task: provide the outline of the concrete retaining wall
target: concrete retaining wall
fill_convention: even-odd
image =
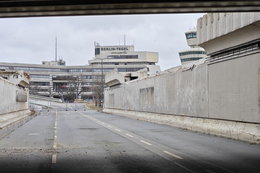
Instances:
[[[28,93],[27,89],[23,89],[18,87],[14,84],[2,78],[0,78],[0,102],[1,100],[0,109],[0,115],[2,114],[6,114],[11,112],[15,112],[28,109]]]
[[[103,110],[105,112],[122,116],[124,116],[135,119],[147,121],[156,123],[169,125],[172,126],[203,133],[216,135],[228,138],[244,141],[257,144],[260,144],[260,124],[252,123],[247,123],[231,121],[203,118],[180,116],[165,114],[148,113],[144,112],[129,111],[116,109],[107,109],[107,108]]]
[[[210,117],[218,119],[225,119],[246,122],[260,123],[260,86],[259,82],[260,72],[260,53],[256,54],[253,54],[249,56],[235,59],[214,64],[208,65],[208,74],[209,78],[208,83],[209,88],[208,92],[209,92],[208,96],[209,116]]]
[[[107,108],[134,111],[179,115],[183,115],[195,117],[203,117],[207,118],[229,120],[256,123],[260,123],[260,78],[260,61],[259,54],[253,54],[251,55],[231,60],[208,65],[206,63],[189,70],[180,69],[176,72],[168,73],[148,78],[127,83],[118,88],[105,90],[105,102],[104,107]]]

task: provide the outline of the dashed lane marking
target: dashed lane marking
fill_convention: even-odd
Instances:
[[[169,155],[178,159],[183,159],[183,158],[177,155],[167,151],[162,151],[165,153]]]
[[[123,133],[125,134],[119,133],[118,134],[124,137],[126,137],[127,136],[132,138],[133,139],[127,138],[130,140],[140,145],[140,141],[141,142],[149,146],[153,145],[153,147],[147,147],[147,149],[163,157],[168,160],[170,159],[173,163],[186,170],[193,173],[195,171],[193,171],[180,163],[174,161],[165,155],[166,154],[173,157],[182,160],[180,159],[185,159],[173,153],[168,151],[167,150],[168,147],[166,147],[160,144],[153,141],[154,145],[144,140],[140,140],[143,139],[145,139],[141,137],[137,135],[138,136],[134,136],[128,133]],[[95,122],[100,125],[104,125],[102,126],[116,133],[115,130],[116,127],[110,125],[90,116],[84,114],[80,112],[77,113],[81,114],[84,118],[85,117]],[[209,162],[201,161],[204,163],[208,165],[210,165],[226,171],[227,172],[233,173],[233,172],[227,169],[217,165],[213,164]],[[213,173],[213,171],[211,170],[206,169],[204,171]],[[124,130],[122,131],[126,132],[128,131]],[[143,147],[145,147],[144,144]],[[170,147],[169,149],[171,150]]]
[[[116,128],[115,129],[116,131],[120,132],[122,131]]]
[[[52,156],[52,164],[58,163],[57,162],[57,156],[58,155],[54,154]]]
[[[38,136],[40,134],[38,133],[30,133],[27,135],[32,136]]]
[[[152,144],[143,140],[141,140],[139,141],[147,145],[151,146]]]
[[[132,138],[135,137],[130,134],[126,133],[126,135]]]
[[[53,149],[55,149],[56,151],[57,147],[57,119],[58,121],[57,116],[57,109],[56,111],[55,121],[54,130],[54,134]],[[52,164],[58,163],[57,162],[57,154],[53,154],[52,157]]]
[[[53,148],[56,149],[57,147],[56,143],[55,145],[54,143]]]

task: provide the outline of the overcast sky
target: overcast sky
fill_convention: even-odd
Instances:
[[[137,51],[152,51],[159,52],[159,64],[162,70],[176,66],[181,63],[177,52],[188,47],[183,33],[196,26],[197,19],[204,14],[162,14],[158,15],[134,15],[112,16],[91,16],[69,17],[53,17],[31,18],[22,18],[0,19],[0,62],[7,62],[30,63],[40,64],[44,60],[54,60],[55,54],[55,36],[58,36],[58,57],[62,58],[66,61],[67,65],[86,65],[90,59],[94,58],[94,42],[98,42],[101,45],[114,45],[123,44],[124,34],[126,35],[126,44],[134,44]]]

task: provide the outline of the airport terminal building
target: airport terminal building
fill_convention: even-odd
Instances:
[[[158,61],[158,52],[135,51],[133,45],[129,45],[121,46],[123,45],[111,46],[101,46],[97,43],[95,46],[95,57],[89,61],[89,65],[73,66],[67,66],[64,60],[53,61],[43,61],[42,64],[7,63],[0,63],[0,70],[9,70],[24,71],[30,73],[30,93],[32,94],[51,97],[60,98],[65,100],[70,98],[85,99],[94,99],[95,95],[95,88],[104,81],[104,75],[108,72],[114,71],[123,72],[134,72],[143,69],[149,70],[150,67],[156,67],[160,70],[156,64]]]

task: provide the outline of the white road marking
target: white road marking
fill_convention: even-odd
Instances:
[[[38,133],[30,133],[27,135],[32,136],[36,136],[40,134]]]
[[[129,135],[131,134],[126,133],[126,135],[133,138],[135,136]]]
[[[179,163],[175,162],[174,161],[175,164],[184,169],[188,171],[188,172],[195,173],[195,172],[188,168]]]
[[[167,151],[162,151],[165,153],[169,155],[178,159],[183,159],[183,158],[177,155]]]
[[[52,156],[52,164],[58,163],[57,162],[57,156],[58,155],[54,154]]]
[[[162,152],[169,155],[173,157],[175,157],[179,159],[185,159],[177,155],[170,152],[168,152],[166,148],[169,148],[165,146],[158,147],[161,145],[157,146],[157,142],[154,142],[154,146],[148,148],[149,150],[154,152],[153,148],[154,149],[158,150],[158,152],[156,151],[155,153],[161,156]],[[126,138],[125,134],[126,135],[134,139],[127,138],[130,140],[138,144],[140,144],[138,140],[139,139],[145,139],[137,135],[135,136],[130,135],[132,134],[126,133],[124,134],[120,133],[118,134]],[[232,173],[234,172],[227,169],[217,165],[213,164],[209,162],[203,161],[205,163],[212,166],[220,168],[228,172]],[[97,124],[103,124],[103,128],[104,127],[112,131],[113,131],[113,126],[112,126],[107,123],[105,123],[101,121],[98,122],[101,122]],[[190,169],[181,164],[174,161],[173,162],[173,163],[186,170],[193,173],[193,172],[195,172]],[[99,121],[98,120],[90,116],[84,114],[80,112],[77,113],[81,114],[84,117],[89,119],[95,122]],[[153,145],[143,140],[139,141],[148,145]],[[205,171],[209,172],[212,170],[207,170],[207,168]],[[168,158],[163,157],[168,160],[169,160],[169,156]],[[123,131],[127,132],[126,130]],[[166,149],[163,149],[164,148]]]
[[[139,141],[147,145],[151,146],[152,144],[143,140],[141,140]]]
[[[57,147],[57,109],[56,111],[55,121],[54,130],[54,136],[53,145],[53,149],[55,149],[56,151]],[[52,157],[52,163],[56,163],[57,161],[57,154],[53,154]]]
[[[115,129],[116,131],[120,132],[122,131],[116,128]]]

